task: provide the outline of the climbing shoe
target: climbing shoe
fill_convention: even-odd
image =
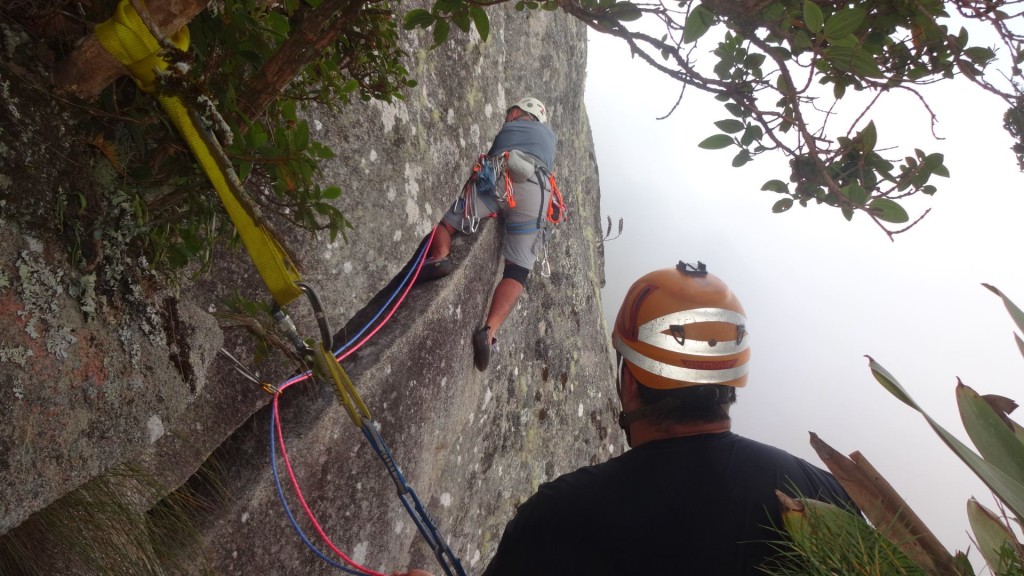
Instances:
[[[442,278],[450,274],[454,268],[451,260],[448,256],[437,260],[429,258],[424,262],[417,277],[415,284],[417,285]]]
[[[473,333],[472,339],[472,343],[474,351],[474,364],[477,370],[482,372],[487,370],[492,351],[496,351],[497,345],[497,339],[488,337],[489,326],[484,326]]]

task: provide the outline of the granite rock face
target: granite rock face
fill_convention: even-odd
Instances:
[[[487,150],[508,102],[527,94],[546,102],[559,143],[556,171],[571,214],[549,240],[550,277],[534,272],[518,305],[500,332],[500,351],[485,374],[473,369],[469,335],[481,324],[501,267],[501,227],[490,221],[474,237],[458,236],[452,249],[457,268],[450,277],[412,290],[387,324],[343,363],[410,482],[469,573],[479,573],[492,555],[506,521],[542,481],[621,452],[624,442],[615,424],[613,374],[599,298],[603,282],[597,169],[583,98],[586,57],[585,28],[561,13],[491,10],[491,39],[455,33],[447,43],[431,51],[427,34],[407,35],[408,68],[419,83],[398,104],[354,103],[335,111],[308,110],[313,136],[336,151],[322,178],[344,190],[337,204],[355,226],[345,243],[294,232],[285,240],[301,254],[304,280],[316,287],[341,338],[358,332],[458,192],[476,155]],[[186,554],[219,574],[334,572],[300,542],[279,503],[268,454],[269,396],[237,373],[218,351],[223,348],[252,368],[261,382],[281,382],[294,367],[281,356],[252,365],[253,338],[214,315],[232,293],[266,300],[259,278],[244,254],[224,251],[208,275],[169,287],[154,279],[113,282],[110,266],[137,267],[139,263],[116,262],[116,234],[106,230],[105,252],[87,254],[103,270],[98,274],[71,267],[67,241],[48,223],[59,211],[43,202],[31,209],[16,200],[41,189],[46,201],[117,193],[118,178],[101,178],[101,164],[64,166],[45,136],[62,105],[36,96],[20,78],[5,78],[9,97],[0,117],[0,363],[0,533],[15,533],[26,519],[115,467],[129,464],[171,489],[189,480],[204,463],[217,469],[216,484],[231,497],[199,515],[200,543]],[[292,464],[310,506],[338,548],[383,573],[411,566],[438,568],[395,495],[395,486],[327,384],[303,383],[290,387],[280,398],[282,426]],[[301,299],[288,307],[305,333],[317,334],[309,309]]]

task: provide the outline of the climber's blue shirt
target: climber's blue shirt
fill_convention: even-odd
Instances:
[[[515,149],[530,154],[543,162],[548,172],[553,172],[557,139],[555,134],[548,126],[537,121],[521,120],[517,120],[510,122],[505,122],[496,136],[487,156],[496,156],[506,151]]]

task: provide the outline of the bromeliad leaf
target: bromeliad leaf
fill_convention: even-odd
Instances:
[[[976,499],[972,498],[967,503],[967,510],[969,522],[980,552],[993,574],[1007,574],[1009,560],[1018,554],[1006,555],[1007,549],[1017,552],[1018,545],[1015,537],[1012,532],[999,518],[996,514],[982,505]]]
[[[1024,513],[1024,486],[982,458],[936,422],[932,417],[922,410],[890,373],[868,356],[870,368],[874,377],[891,393],[906,404],[919,412],[939,436],[982,481],[1019,517]]]
[[[1011,300],[998,289],[991,285],[983,283],[983,286],[1001,298],[1007,310],[1010,314],[1018,329],[1024,332],[1024,312]]]
[[[968,386],[958,382],[956,396],[961,418],[969,437],[985,460],[1019,482],[1024,483],[1024,446],[987,401]]]

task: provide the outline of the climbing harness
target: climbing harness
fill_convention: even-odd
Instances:
[[[429,241],[424,247],[399,290],[403,290],[402,297],[381,323],[355,346],[350,342],[335,353],[331,352],[333,336],[320,300],[313,287],[303,281],[283,246],[261,220],[257,210],[246,203],[239,180],[218,142],[180,97],[158,92],[159,76],[169,69],[164,50],[186,50],[189,42],[188,28],[184,27],[167,41],[169,46],[162,46],[129,0],[120,1],[112,18],[96,27],[95,31],[100,44],[128,69],[141,89],[156,97],[188,145],[219,196],[258,271],[274,298],[273,318],[303,359],[315,362],[317,371],[308,371],[276,387],[263,382],[262,388],[273,395],[273,416],[270,433],[273,476],[286,513],[303,542],[330,566],[348,573],[372,576],[385,576],[360,566],[334,546],[306,504],[286,453],[277,403],[283,391],[297,382],[310,378],[333,381],[338,397],[353,423],[360,429],[384,465],[398,490],[400,500],[448,576],[466,576],[461,564],[439,533],[413,489],[408,485],[369,410],[340,364],[342,359],[356,350],[379,330],[393,314],[418,275]],[[315,548],[298,526],[284,498],[276,468],[275,428],[278,441],[298,499],[323,540],[348,566],[337,563]],[[307,295],[318,325],[321,341],[315,348],[307,344],[283,308],[301,294]],[[223,352],[252,382],[260,382],[227,352]]]

